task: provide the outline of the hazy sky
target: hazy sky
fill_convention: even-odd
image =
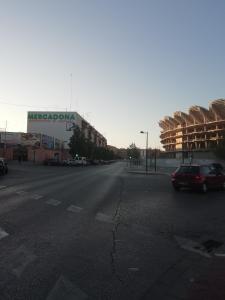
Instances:
[[[26,131],[26,110],[62,110],[69,109],[71,96],[71,72],[72,74],[72,110],[76,110],[94,125],[96,129],[105,135],[109,144],[125,148],[132,142],[143,148],[145,144],[145,137],[140,134],[140,130],[149,130],[150,147],[158,146],[160,129],[157,122],[166,115],[170,115],[177,110],[187,110],[191,105],[196,104],[208,107],[210,100],[225,97],[225,0],[220,0],[109,0],[69,0],[65,1],[31,0],[0,1],[0,128],[4,128],[6,119],[10,131]]]

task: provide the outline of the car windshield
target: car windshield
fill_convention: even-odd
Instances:
[[[199,166],[181,166],[177,171],[176,173],[179,174],[198,174],[200,169]]]

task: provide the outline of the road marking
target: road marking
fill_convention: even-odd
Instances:
[[[114,223],[114,222],[111,216],[101,213],[97,213],[95,217],[95,219],[102,222],[113,223]]]
[[[34,261],[37,257],[37,256],[33,254],[24,247],[23,245],[15,251],[12,257],[12,261],[10,262],[10,266],[12,270],[12,272],[17,278],[21,278],[20,277],[27,266]]]
[[[84,209],[82,208],[74,205],[70,205],[67,209],[69,211],[78,213],[82,211]]]
[[[43,196],[38,194],[35,194],[30,197],[35,200],[39,200],[39,199],[43,198]]]
[[[3,189],[4,189],[8,186],[0,185],[0,186],[0,190]]]
[[[215,253],[214,255],[218,257],[225,257],[225,253]]]
[[[57,206],[62,203],[61,202],[61,201],[54,199],[50,199],[45,202],[50,205]]]
[[[128,271],[135,272],[139,271],[139,268],[133,267],[127,269],[130,270]]]
[[[9,234],[2,229],[0,227],[0,240],[9,235]]]
[[[17,191],[16,194],[23,196],[27,195],[29,193],[23,190],[20,191]]]
[[[180,247],[184,249],[201,255],[208,258],[211,258],[211,256],[210,254],[206,252],[206,248],[202,245],[199,243],[186,238],[183,238],[178,236],[174,236],[175,240],[176,240]]]
[[[83,300],[88,299],[88,295],[84,293],[81,289],[74,284],[63,276],[60,276],[52,290],[50,292],[46,300],[70,300],[74,299],[79,300]]]

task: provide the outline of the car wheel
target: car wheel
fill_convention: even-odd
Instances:
[[[208,191],[208,188],[206,183],[203,183],[201,189],[202,192],[205,193]]]
[[[225,190],[225,181],[222,186],[222,189]]]

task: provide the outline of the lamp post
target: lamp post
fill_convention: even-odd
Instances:
[[[140,131],[140,133],[145,134],[146,134],[146,175],[148,171],[148,154],[147,156],[148,152],[148,131]]]

